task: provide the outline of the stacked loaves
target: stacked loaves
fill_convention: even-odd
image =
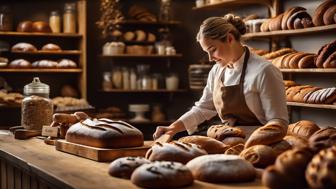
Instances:
[[[3,104],[11,106],[20,106],[24,97],[23,96],[22,94],[18,93],[9,93],[0,91],[0,104]]]
[[[312,20],[315,26],[319,26],[326,25],[335,24],[336,22],[336,2],[333,0],[326,0],[317,7],[314,13],[313,18]]]

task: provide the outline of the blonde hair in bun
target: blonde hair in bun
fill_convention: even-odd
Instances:
[[[246,32],[246,28],[245,24],[242,19],[238,16],[231,14],[227,14],[222,17],[211,17],[204,20],[200,27],[199,31],[197,35],[197,41],[199,41],[202,37],[217,40],[225,41],[226,39],[227,33],[231,33],[235,38],[236,40],[240,40],[241,35],[245,34]]]

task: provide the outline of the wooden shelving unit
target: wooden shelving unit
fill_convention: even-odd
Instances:
[[[23,55],[81,55],[82,52],[79,50],[64,50],[60,51],[43,51],[29,52],[25,52],[11,51],[12,54]]]
[[[24,32],[0,32],[0,36],[5,36],[22,37],[52,37],[69,38],[81,38],[84,36],[81,34],[75,34],[57,33],[42,33]]]
[[[181,58],[182,56],[181,54],[171,55],[160,55],[154,54],[146,55],[142,55],[126,54],[121,54],[119,55],[100,55],[101,58],[107,59],[124,58],[135,58],[133,59],[142,58]]]
[[[332,24],[334,25],[329,25],[323,26],[313,27],[301,29],[289,30],[280,30],[278,31],[264,32],[248,33],[242,36],[242,38],[246,40],[249,39],[259,38],[272,37],[281,37],[296,36],[307,35],[316,33],[327,32],[336,31],[336,24]]]
[[[336,105],[324,104],[309,104],[305,103],[291,102],[287,102],[287,105],[290,106],[301,107],[308,108],[312,108],[327,109],[332,109],[336,110]]]
[[[307,69],[281,69],[280,68],[281,72],[286,73],[336,73],[336,69],[332,68],[311,68]]]
[[[115,24],[124,25],[134,25],[151,26],[175,26],[181,24],[181,22],[177,21],[158,22],[147,22],[132,20],[124,20],[126,21],[121,21]]]
[[[70,68],[66,69],[54,68],[19,68],[21,69],[15,68],[0,68],[0,73],[82,73],[83,70],[79,68]]]
[[[130,90],[116,89],[112,89],[110,90],[101,90],[101,92],[108,93],[181,93],[189,91],[186,89],[170,90],[163,89],[153,90]]]

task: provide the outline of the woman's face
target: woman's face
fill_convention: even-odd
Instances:
[[[221,41],[216,39],[217,40],[202,37],[199,42],[204,52],[208,53],[209,59],[209,61],[215,61],[215,62],[220,64],[220,65],[224,66],[230,63],[231,63],[232,59],[231,55],[232,47],[231,49],[230,44],[227,39],[226,42]]]

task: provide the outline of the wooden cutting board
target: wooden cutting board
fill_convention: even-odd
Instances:
[[[75,155],[93,160],[100,162],[103,162],[112,161],[120,157],[131,156],[140,156],[144,157],[148,149],[150,148],[153,141],[146,141],[144,142],[144,146],[139,147],[127,148],[112,149],[102,148],[91,147],[89,146],[68,142],[64,140],[57,140],[55,144],[56,150],[57,150]]]

